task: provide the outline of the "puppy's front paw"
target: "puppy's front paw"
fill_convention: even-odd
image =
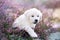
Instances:
[[[37,38],[38,36],[37,37],[36,33],[35,33],[31,35],[33,38]]]
[[[35,37],[39,37],[37,35],[31,27],[26,27],[25,30],[32,38]]]

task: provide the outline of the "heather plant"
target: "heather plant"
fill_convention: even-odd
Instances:
[[[42,40],[47,40],[47,36],[49,36],[51,33],[57,32],[57,31],[60,32],[60,28],[52,28],[52,26],[54,26],[55,27],[57,25],[57,26],[60,26],[58,24],[53,25],[53,22],[55,22],[55,20],[52,18],[52,13],[54,12],[49,8],[50,9],[46,8],[46,5],[47,5],[47,7],[52,7],[50,6],[51,4],[47,4],[49,2],[50,3],[50,1],[47,2],[47,3],[46,2],[47,0],[46,1],[43,1],[42,2],[38,0],[38,1],[26,1],[25,2],[21,0],[20,2],[17,1],[17,2],[14,0],[13,1],[9,1],[9,0],[0,0],[0,40],[32,40],[32,38],[29,36],[29,34],[23,30],[21,31],[19,30],[19,28],[16,28],[14,29],[12,28],[12,24],[15,19],[20,15],[25,12],[24,11],[33,7],[35,7],[39,9],[42,9],[42,13],[43,13],[43,19],[42,22],[39,23],[39,24],[37,24],[35,30],[41,40],[42,39]],[[58,1],[56,2],[56,0],[54,0],[55,2],[53,2],[54,3],[54,5],[52,5],[53,6],[55,5],[55,2],[58,3]],[[42,5],[41,3],[44,2]],[[23,2],[20,4],[20,2]],[[52,22],[52,20],[54,21]],[[13,2],[14,1],[14,2]],[[16,3],[15,2],[16,2]],[[46,4],[45,3],[46,3]],[[40,5],[41,4],[41,5]],[[45,5],[44,4],[45,4]],[[44,6],[43,5],[44,5]],[[54,7],[55,8],[55,7]],[[59,21],[60,21],[60,20]]]

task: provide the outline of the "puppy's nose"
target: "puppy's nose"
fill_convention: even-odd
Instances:
[[[35,19],[35,23],[36,22],[39,20]]]

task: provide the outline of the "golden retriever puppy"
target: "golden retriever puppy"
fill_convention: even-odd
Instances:
[[[31,8],[33,9],[26,10],[24,13],[24,14],[21,15],[17,18],[16,19],[13,24],[12,27],[17,27],[21,30],[25,30],[31,37],[38,37],[36,33],[34,31],[35,25],[38,23],[40,23],[38,22],[42,20],[42,15],[41,11],[35,8]]]

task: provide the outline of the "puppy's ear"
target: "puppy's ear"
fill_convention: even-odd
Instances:
[[[28,17],[29,16],[28,13],[29,15],[29,10],[26,10],[24,13],[24,15]]]
[[[40,14],[40,21],[42,21],[43,17],[42,11]]]
[[[40,15],[40,21],[44,20],[43,19],[42,15],[41,17]]]

